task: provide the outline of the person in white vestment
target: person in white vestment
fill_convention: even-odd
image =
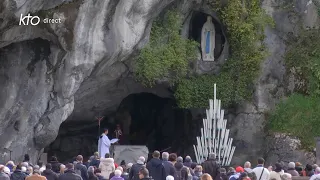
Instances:
[[[113,141],[115,140],[110,140],[107,135],[108,133],[108,129],[104,129],[104,133],[101,133],[103,134],[99,137],[98,144],[98,151],[101,158],[105,158],[105,155],[110,153],[109,151],[111,144],[115,143]]]

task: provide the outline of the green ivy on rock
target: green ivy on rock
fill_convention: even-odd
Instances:
[[[286,100],[277,105],[276,109],[270,116],[268,122],[268,129],[272,132],[280,132],[288,134],[299,138],[301,141],[302,148],[309,150],[313,150],[314,146],[315,146],[314,137],[320,136],[320,130],[317,125],[319,124],[320,110],[319,112],[320,106],[320,98],[313,96],[306,96],[299,94],[293,94]]]
[[[135,77],[146,86],[150,86],[154,85],[156,80],[168,79],[173,85],[175,83],[187,75],[189,65],[189,61],[196,59],[196,47],[198,44],[194,41],[183,38],[180,34],[181,27],[182,23],[180,15],[178,12],[171,10],[173,11],[168,11],[163,19],[158,19],[155,21],[153,23],[150,36],[150,41],[147,46],[143,48],[136,62],[135,66],[136,68],[135,73]]]
[[[226,27],[227,31],[227,37],[231,50],[231,56],[223,67],[221,74],[217,76],[213,75],[203,75],[184,80],[179,84],[175,93],[175,96],[178,101],[179,106],[183,108],[198,107],[208,107],[208,98],[213,98],[213,84],[217,83],[219,98],[225,103],[224,106],[239,102],[252,97],[253,90],[252,85],[255,79],[258,76],[261,62],[267,54],[262,42],[264,38],[264,30],[267,25],[273,25],[273,21],[271,17],[266,14],[264,10],[260,6],[260,0],[237,0],[229,1],[224,7],[215,1],[210,1],[213,8],[218,14],[220,19]]]

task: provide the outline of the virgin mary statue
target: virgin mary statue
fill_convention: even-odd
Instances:
[[[215,28],[213,23],[212,22],[212,17],[208,15],[206,23],[203,25],[202,30],[201,39],[201,43],[202,57],[203,61],[214,61],[214,57],[215,41]]]

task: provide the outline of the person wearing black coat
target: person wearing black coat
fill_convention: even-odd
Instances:
[[[81,176],[75,173],[74,169],[74,165],[71,163],[70,163],[66,165],[67,170],[64,172],[65,173],[60,175],[58,180],[83,180]]]
[[[169,153],[167,152],[163,152],[162,155],[162,159],[164,167],[166,172],[166,176],[170,175],[174,177],[176,177],[176,172],[174,167],[172,163],[168,161],[169,155]]]
[[[47,179],[48,180],[58,180],[58,176],[59,177],[57,173],[56,175],[56,173],[52,171],[52,166],[49,162],[47,165],[46,163],[46,168],[42,173],[41,175],[46,177]]]
[[[49,162],[52,166],[52,168],[53,172],[54,172],[59,174],[60,172],[60,167],[61,163],[58,162],[57,157],[53,156],[52,156]]]
[[[83,157],[82,155],[78,155],[76,159],[77,161],[77,162],[74,167],[75,170],[80,170],[81,172],[81,176],[83,180],[88,180],[88,173],[87,168],[84,164],[83,166],[82,160],[83,162]]]
[[[203,173],[207,173],[211,175],[212,179],[214,179],[218,176],[220,172],[219,171],[219,165],[216,160],[215,153],[210,153],[209,155],[209,159],[204,162],[201,164],[203,168]]]
[[[18,165],[17,165],[16,169],[11,175],[10,179],[13,180],[26,180],[24,179],[28,176],[24,173],[23,173],[21,169],[22,169],[22,165],[20,164]]]
[[[147,164],[146,168],[147,168],[149,172],[151,177],[155,180],[165,180],[166,178],[166,172],[164,166],[162,162],[159,158],[160,158],[160,152],[158,151],[154,151],[152,157],[153,157]]]
[[[139,176],[139,172],[143,167],[144,169],[144,165],[145,159],[142,155],[141,158],[140,156],[136,164],[133,164],[130,170],[129,175],[129,180],[140,180]]]
[[[96,166],[94,167],[99,168],[100,161],[99,157],[99,153],[97,152],[94,153],[94,158],[90,161],[89,166]]]

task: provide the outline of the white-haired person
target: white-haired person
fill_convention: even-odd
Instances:
[[[170,175],[169,174],[166,178],[166,180],[174,180],[174,177]]]
[[[281,180],[292,180],[292,175],[288,173],[283,173],[285,174],[281,175]]]
[[[10,180],[10,179],[9,175],[4,172],[4,170],[5,166],[1,165],[0,166],[0,179],[3,180]]]
[[[136,164],[133,164],[129,173],[129,180],[140,180],[139,175],[139,170],[143,168],[145,163],[145,158],[142,156],[140,156],[139,159],[138,159]]]
[[[313,180],[320,179],[320,167],[317,167],[314,172],[314,176],[313,174],[310,178],[310,180]]]
[[[300,176],[298,172],[299,171],[296,171],[295,167],[295,163],[293,162],[289,162],[288,164],[288,168],[287,173],[291,174],[293,176]]]
[[[125,178],[121,177],[122,173],[120,169],[118,169],[119,167],[115,170],[114,175],[110,180],[125,180],[123,179]]]

